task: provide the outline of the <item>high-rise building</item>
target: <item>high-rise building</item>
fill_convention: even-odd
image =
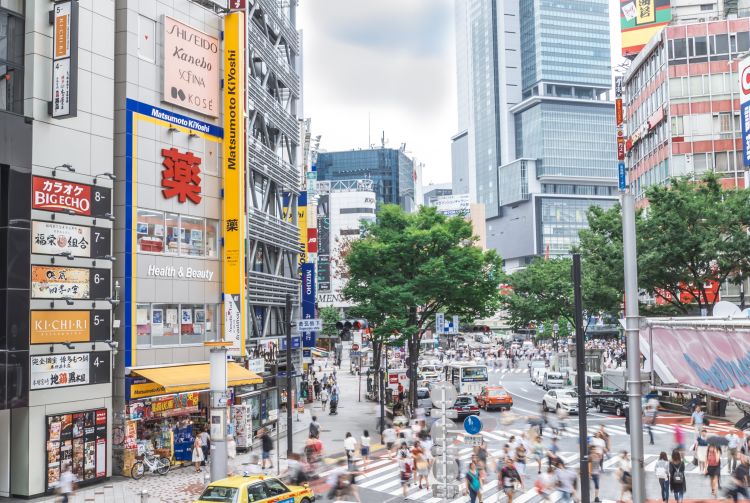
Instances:
[[[317,181],[337,181],[357,179],[363,179],[372,180],[372,189],[375,193],[378,204],[399,204],[405,211],[410,212],[416,210],[415,191],[415,180],[417,176],[413,160],[408,157],[401,149],[380,148],[332,152],[320,152],[317,161]]]
[[[586,209],[593,204],[607,206],[613,204],[616,187],[616,149],[614,131],[614,104],[607,100],[611,84],[608,4],[607,0],[572,0],[565,2],[546,0],[513,0],[502,2],[483,0],[467,0],[457,3],[457,24],[464,20],[465,26],[456,28],[457,36],[465,34],[457,43],[459,81],[468,81],[468,94],[459,86],[459,111],[468,103],[469,115],[465,141],[462,129],[453,139],[454,179],[468,179],[477,201],[486,204],[487,246],[498,250],[505,260],[507,269],[521,267],[537,255],[565,255],[577,241],[578,231],[586,226]],[[464,163],[468,166],[467,177],[460,174]],[[468,156],[462,150],[464,140],[468,145]],[[460,64],[468,53],[469,65]]]
[[[449,196],[453,194],[452,185],[449,183],[444,183],[442,184],[430,184],[424,187],[424,192],[422,204],[426,206],[435,206],[438,198],[444,196]]]

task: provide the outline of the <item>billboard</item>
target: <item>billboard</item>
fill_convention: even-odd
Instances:
[[[111,250],[110,239],[111,229],[42,221],[32,221],[32,253],[36,254],[57,255],[68,255],[72,257],[98,258],[109,255]]]
[[[163,49],[164,70],[163,75],[163,101],[212,117],[218,117],[219,97],[219,43],[218,39],[167,16],[163,17],[164,28]]]
[[[741,122],[743,149],[743,164],[750,167],[750,55],[739,63],[738,70],[740,81],[740,100]]]
[[[50,344],[68,342],[106,341],[111,338],[110,323],[110,310],[35,310],[30,312],[30,344]]]
[[[30,390],[49,389],[55,389],[64,387],[94,384],[107,383],[111,381],[111,362],[110,351],[99,351],[95,352],[36,355],[30,357]]]
[[[331,288],[330,259],[330,198],[328,194],[324,194],[319,197],[317,208],[318,268],[318,290],[322,292],[329,292]]]
[[[620,13],[622,48],[622,55],[628,57],[636,56],[652,37],[671,21],[672,17],[670,0],[620,0]]]
[[[315,265],[311,263],[304,263],[302,267],[302,319],[315,319],[315,314],[316,293],[315,288]],[[316,332],[303,332],[302,342],[304,347],[315,347]]]
[[[53,178],[32,176],[32,209],[66,213],[73,215],[77,215],[106,218],[111,216],[111,189],[99,186],[94,186]]]
[[[71,300],[104,299],[110,296],[111,271],[107,269],[90,269],[86,268],[39,265],[32,265],[31,275],[32,283],[31,298],[36,299],[67,299]]]
[[[224,193],[223,204],[223,266],[224,317],[225,323],[224,340],[233,344],[229,354],[244,355],[245,327],[245,245],[246,223],[244,207],[244,170],[245,162],[244,103],[245,99],[244,86],[245,79],[244,64],[244,13],[234,12],[225,16],[224,83],[224,117],[223,164]]]
[[[106,477],[107,467],[107,421],[108,413],[106,409],[97,409],[71,413],[59,414],[46,416],[46,458],[47,462],[46,491],[51,492],[57,489],[61,473],[71,470],[77,482],[87,482]]]

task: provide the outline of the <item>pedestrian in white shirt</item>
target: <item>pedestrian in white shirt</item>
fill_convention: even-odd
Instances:
[[[741,443],[741,439],[733,429],[726,437],[728,442],[727,447],[727,464],[729,468],[731,474],[737,466],[737,459],[738,453]]]
[[[347,458],[348,469],[351,471],[353,469],[354,459],[354,455],[357,448],[357,444],[356,439],[352,436],[350,432],[347,432],[345,437],[344,446]]]
[[[367,471],[367,467],[369,460],[370,448],[370,444],[371,438],[370,438],[368,430],[364,430],[360,440],[360,452],[363,459],[363,469]]]
[[[389,458],[393,459],[393,450],[397,437],[396,431],[390,426],[384,430],[382,434],[383,438],[383,442],[386,446],[388,452]]]

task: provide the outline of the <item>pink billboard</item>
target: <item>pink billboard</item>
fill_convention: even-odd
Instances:
[[[163,101],[212,117],[217,117],[219,109],[219,43],[218,39],[167,16],[164,16],[164,58]]]
[[[653,326],[649,336],[649,329],[642,330],[640,336],[642,353],[648,359],[650,352],[649,342],[653,345],[654,369],[666,384],[681,384],[704,390],[708,393],[725,396],[750,403],[750,327],[675,327]]]

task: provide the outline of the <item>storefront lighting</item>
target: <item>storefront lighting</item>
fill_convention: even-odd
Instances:
[[[198,134],[191,130],[189,134],[189,138],[196,138],[200,136]]]
[[[65,257],[69,260],[74,260],[74,258],[71,252],[67,251],[65,252],[61,252],[56,255],[57,256],[61,257]],[[55,257],[51,257],[51,260],[50,258],[52,264],[55,264]]]
[[[65,297],[64,299],[66,303],[66,305],[70,306],[75,304],[74,303],[73,300],[69,297]]]
[[[111,181],[115,181],[116,180],[116,176],[112,173],[106,172],[95,175],[93,178],[93,182],[96,186],[98,177],[106,177],[110,179]]]
[[[75,169],[68,163],[56,166],[55,167],[52,171],[52,176],[56,178],[56,170],[60,168],[65,169],[71,172],[75,172]]]
[[[171,133],[178,131],[178,128],[174,127],[175,126],[171,126],[168,128],[168,132]]]

